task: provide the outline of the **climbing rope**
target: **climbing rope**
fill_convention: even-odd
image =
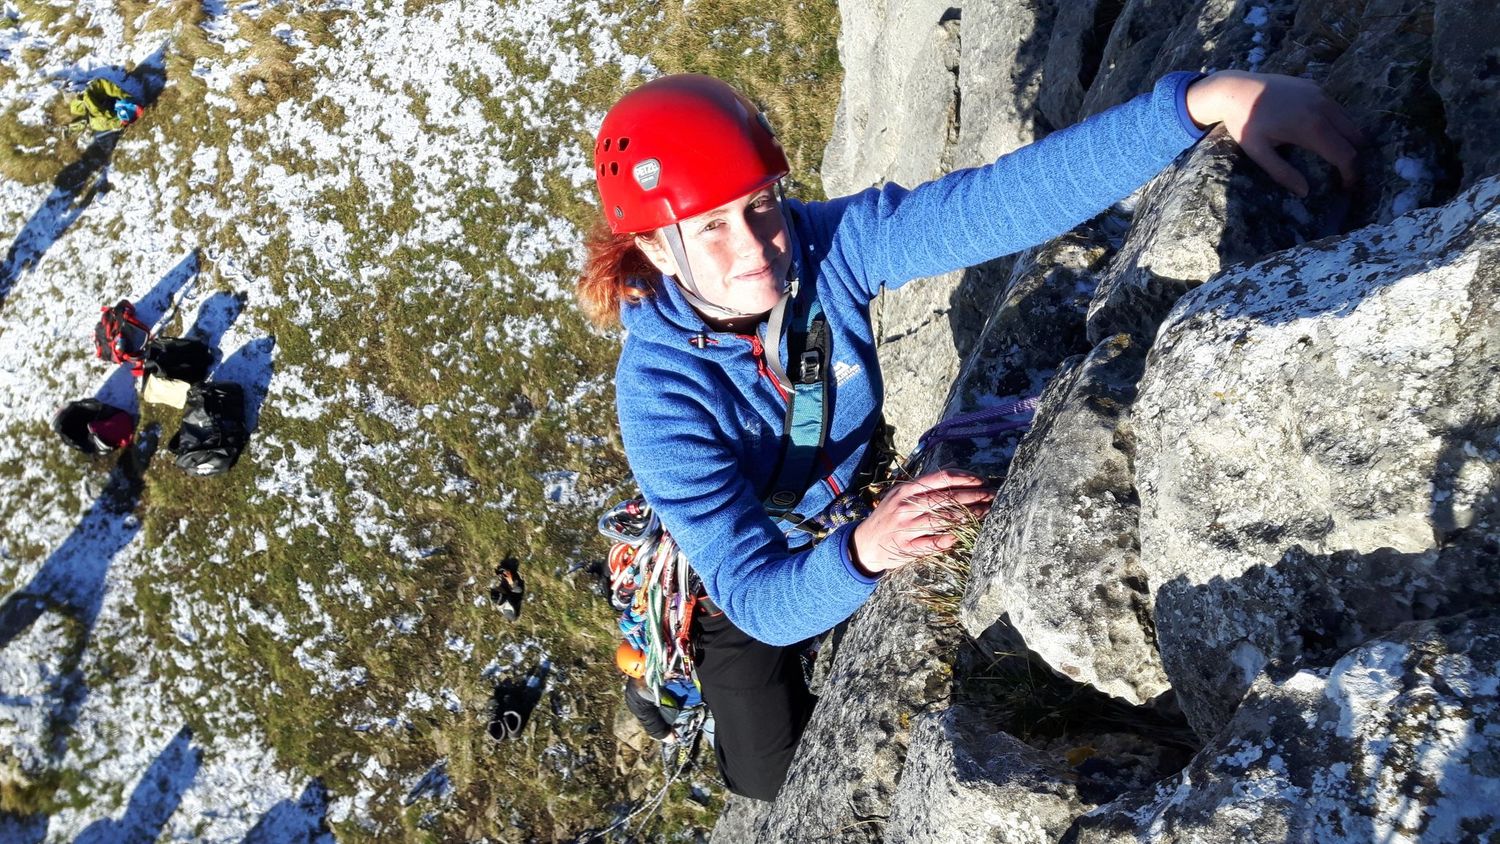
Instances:
[[[914,463],[916,458],[938,443],[955,440],[989,437],[1014,430],[1029,428],[1040,399],[1039,395],[1006,400],[998,405],[950,417],[936,424],[919,438],[917,448],[909,463]]]

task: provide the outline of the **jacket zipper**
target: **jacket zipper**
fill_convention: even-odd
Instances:
[[[790,394],[769,369],[765,356],[764,346],[758,335],[754,334],[739,335],[749,342],[752,354],[756,362],[757,372],[763,377],[770,381],[785,404],[790,402]]]

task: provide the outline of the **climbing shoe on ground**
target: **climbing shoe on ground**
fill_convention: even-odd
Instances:
[[[490,589],[490,597],[507,620],[514,621],[518,619],[524,594],[524,582],[518,572],[513,558],[508,558],[496,568],[495,576]]]
[[[544,659],[541,663],[523,678],[509,679],[497,683],[487,710],[489,735],[498,742],[513,740],[519,737],[533,711],[542,698],[550,668],[550,662]]]

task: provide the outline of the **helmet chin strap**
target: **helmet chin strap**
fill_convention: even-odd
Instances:
[[[724,320],[742,318],[751,314],[727,308],[708,301],[701,296],[692,274],[678,224],[674,224],[660,229],[668,245],[678,269],[677,278],[689,303],[696,309],[712,318]]]

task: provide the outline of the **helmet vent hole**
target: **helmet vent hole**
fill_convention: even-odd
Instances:
[[[618,162],[611,162],[609,166],[610,175],[618,175],[619,169]]]
[[[624,152],[630,143],[630,139],[627,137],[619,139],[619,143],[617,148],[619,152]]]
[[[603,150],[607,152],[611,149],[612,138],[605,138],[603,142]]]

